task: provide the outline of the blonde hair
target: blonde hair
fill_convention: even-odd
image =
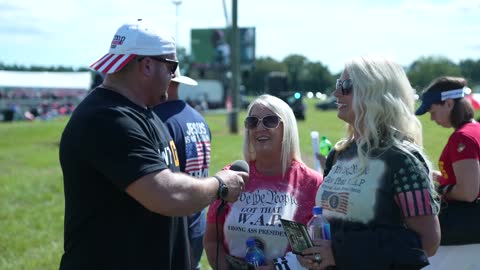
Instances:
[[[363,57],[353,59],[345,64],[345,68],[353,82],[353,110],[355,114],[355,121],[353,125],[347,124],[347,138],[338,142],[335,148],[342,151],[355,139],[357,143],[361,172],[365,170],[368,157],[373,149],[387,149],[394,146],[404,149],[404,141],[411,142],[418,151],[423,155],[422,146],[422,125],[414,113],[414,90],[410,84],[403,67],[390,60],[380,57]],[[354,138],[354,131],[358,134],[360,138]]]
[[[298,129],[296,119],[292,110],[287,103],[278,98],[267,94],[265,94],[258,97],[250,103],[247,109],[247,116],[251,116],[251,112],[254,107],[262,106],[270,110],[275,114],[280,117],[283,123],[283,132],[281,156],[282,164],[282,174],[283,176],[294,160],[302,163],[300,151]],[[244,159],[248,162],[256,160],[256,153],[249,139],[248,134],[249,130],[245,128],[243,151]]]

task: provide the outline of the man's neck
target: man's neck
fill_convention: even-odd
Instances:
[[[168,96],[167,102],[168,101],[172,101],[179,100],[178,94],[174,93],[176,94],[171,94],[169,91]]]
[[[136,88],[130,84],[126,82],[117,81],[113,80],[108,80],[106,79],[101,85],[101,87],[105,88],[112,91],[116,92],[125,97],[134,103],[140,106],[141,107],[146,108],[148,107],[144,101],[142,99],[142,93]]]

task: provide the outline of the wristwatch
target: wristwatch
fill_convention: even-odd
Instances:
[[[220,177],[214,175],[213,177],[216,178],[219,184],[218,190],[217,193],[217,199],[219,199],[223,200],[227,197],[228,193],[229,190],[227,186],[224,182]]]

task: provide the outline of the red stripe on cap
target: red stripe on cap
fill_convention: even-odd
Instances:
[[[135,57],[135,54],[133,54],[129,56],[126,58],[122,60],[124,61],[113,70],[107,73],[113,73],[120,70],[127,64]]]
[[[93,69],[99,72],[104,73],[110,74],[118,71],[121,69],[135,57],[135,54],[125,55],[127,54],[107,54],[97,61],[90,66]]]
[[[91,65],[89,66],[92,68],[98,71],[103,65],[106,62],[115,55],[111,54],[107,54],[95,62]]]
[[[108,73],[112,73],[116,71],[114,70],[112,70],[112,66],[114,66],[117,62],[121,60],[124,55],[125,54],[120,54],[118,55],[114,55],[113,54],[114,58],[108,65],[103,67],[103,71],[101,72]]]

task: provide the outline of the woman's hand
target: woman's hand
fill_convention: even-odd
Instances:
[[[297,255],[297,259],[303,267],[310,269],[326,269],[327,266],[335,265],[335,261],[331,247],[331,241],[327,240],[314,240],[314,247],[309,248],[305,249],[302,253],[304,255]]]
[[[432,179],[436,185],[440,185],[439,180],[441,176],[442,176],[440,171],[434,170],[433,169],[431,173],[432,175]]]
[[[326,164],[326,157],[322,155],[319,153],[315,153],[317,161],[318,159],[321,165],[321,168],[325,168]]]

